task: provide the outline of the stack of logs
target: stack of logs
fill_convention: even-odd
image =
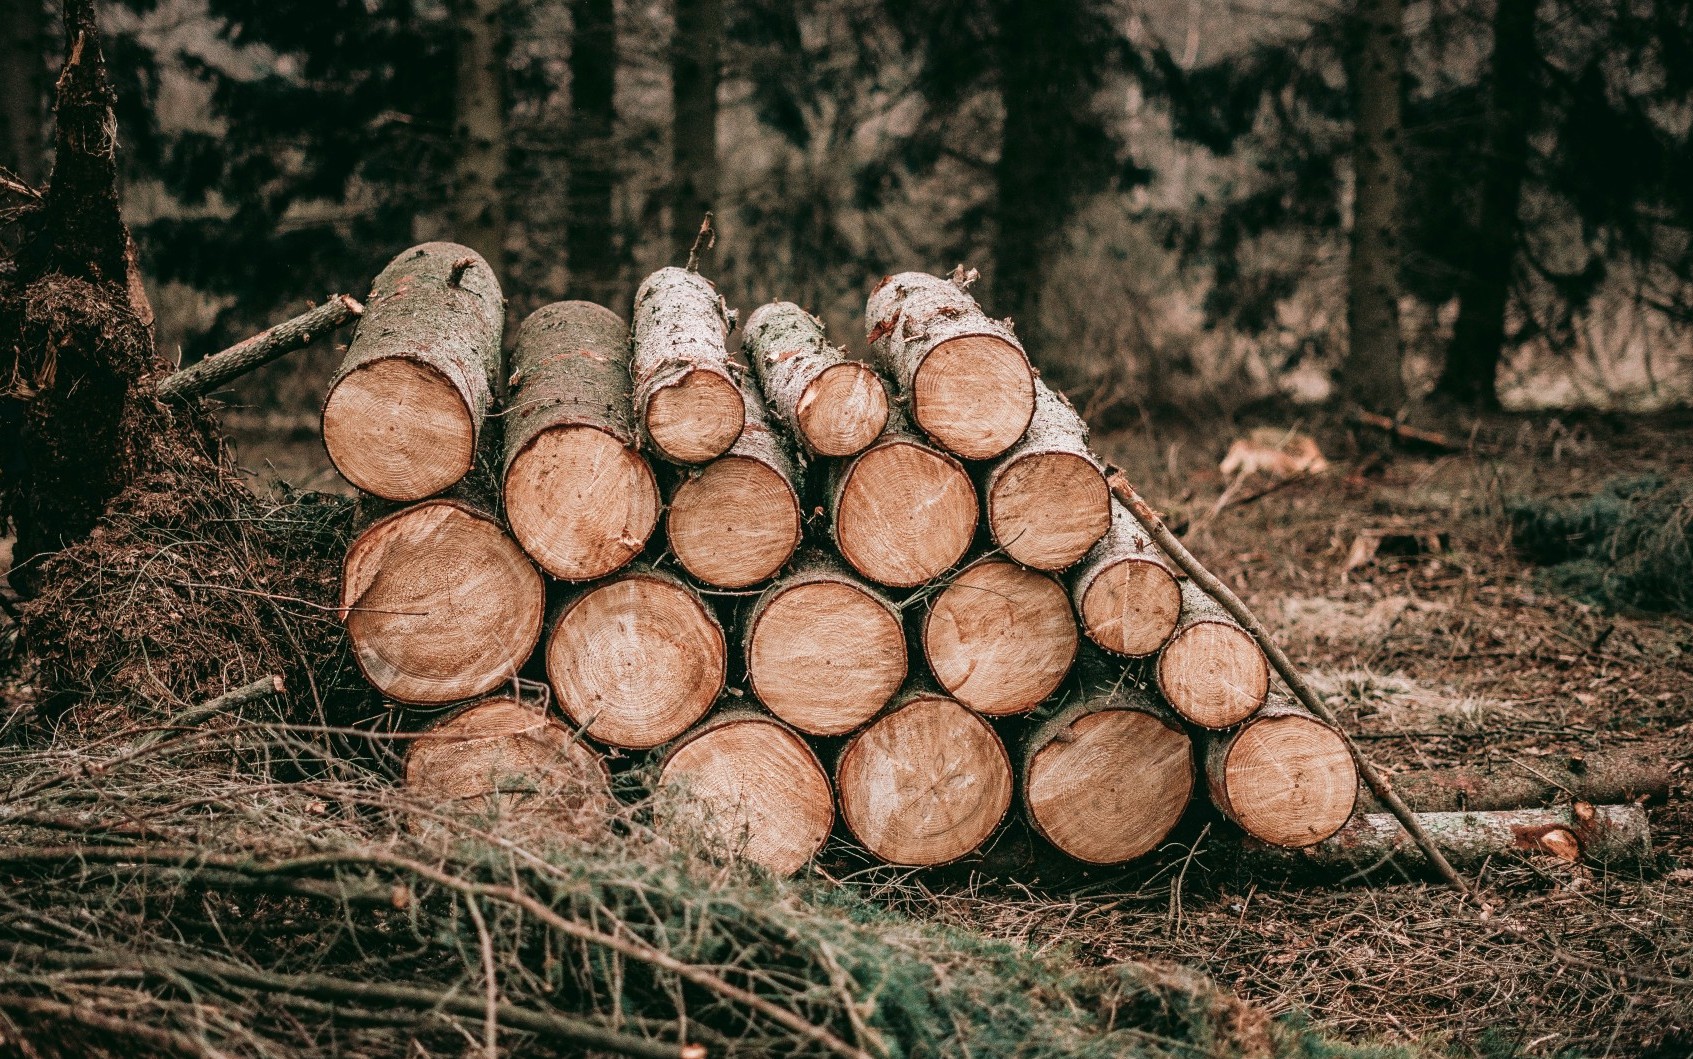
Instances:
[[[1336,833],[1354,811],[1358,776],[1339,734],[1271,691],[1268,665],[1257,643],[1193,583],[1182,580],[1111,491],[1078,413],[1038,377],[1009,325],[989,318],[968,293],[968,277],[903,273],[880,282],[866,306],[871,363],[849,360],[802,307],[779,301],[752,312],[731,355],[735,319],[711,283],[696,272],[666,267],[640,286],[631,326],[609,309],[580,301],[548,305],[526,319],[505,353],[502,293],[487,263],[464,246],[434,242],[403,253],[380,274],[323,410],[323,439],[338,470],[374,500],[346,559],[341,609],[358,660],[371,683],[393,703],[455,707],[412,744],[406,782],[425,797],[523,805],[608,796],[605,757],[650,750],[671,814],[686,813],[732,852],[786,874],[807,864],[839,823],[870,855],[897,866],[948,864],[982,849],[1016,805],[1040,840],[1081,863],[1120,864],[1157,848],[1187,809],[1198,781],[1220,814],[1265,844],[1305,847]],[[550,696],[522,695],[523,678],[544,679]]]

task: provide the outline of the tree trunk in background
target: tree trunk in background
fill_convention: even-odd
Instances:
[[[617,62],[617,33],[614,0],[572,0],[573,36],[569,62],[571,82],[570,161],[566,239],[570,295],[621,311],[627,309],[627,295],[622,289],[624,279],[612,219],[614,171],[615,81]]]
[[[1355,118],[1353,156],[1355,179],[1354,213],[1348,274],[1350,347],[1341,372],[1347,397],[1369,408],[1392,413],[1405,402],[1398,307],[1401,235],[1400,188],[1404,166],[1400,102],[1403,78],[1401,0],[1359,0],[1348,63]]]
[[[1054,157],[1054,134],[1067,127],[1068,104],[1050,72],[1063,63],[1049,63],[1049,49],[1065,43],[1053,40],[1038,0],[1001,0],[997,4],[996,60],[1000,71],[1003,119],[999,157],[996,167],[996,217],[992,285],[995,315],[1010,315],[1026,343],[1038,346],[1036,308],[1049,255],[1063,226],[1067,197],[1061,178],[1056,184],[1054,169],[1064,165],[1063,157]]]
[[[704,214],[715,209],[718,185],[717,132],[717,98],[724,19],[722,0],[676,0],[674,37],[672,43],[673,142],[671,212],[672,241],[677,263],[684,260],[694,241]]]
[[[1519,227],[1519,209],[1530,150],[1529,138],[1536,115],[1536,3],[1531,0],[1499,3],[1493,21],[1494,43],[1483,164],[1480,211],[1474,234],[1471,268],[1459,286],[1460,311],[1437,392],[1463,403],[1497,408],[1497,370],[1505,337],[1504,326]]]
[[[39,186],[45,173],[44,142],[45,111],[43,105],[46,77],[44,60],[45,38],[45,11],[39,0],[0,0],[0,165],[11,169],[30,184]]]
[[[499,278],[505,278],[506,205],[503,198],[507,167],[504,19],[504,0],[454,0],[451,7],[456,39],[455,137],[458,149],[454,172],[452,240],[466,245],[483,255]]]

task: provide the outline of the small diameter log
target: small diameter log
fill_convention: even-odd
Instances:
[[[748,682],[757,699],[781,720],[810,735],[841,735],[859,728],[883,709],[906,680],[908,665],[906,642],[900,614],[888,600],[832,558],[820,552],[801,557],[793,571],[776,581],[756,600],[743,625]]]
[[[1071,567],[1099,542],[1111,526],[1113,502],[1102,467],[1088,449],[1086,425],[1065,398],[1036,377],[1034,414],[1026,433],[984,476],[984,490],[988,529],[994,541],[1015,561],[1042,571],[1059,571]]]
[[[1635,748],[1619,748],[1582,755],[1557,755],[1514,760],[1487,768],[1459,768],[1420,770],[1390,776],[1390,782],[1403,801],[1417,812],[1495,811],[1550,806],[1563,801],[1582,801],[1597,805],[1639,801],[1661,803],[1667,799],[1671,781],[1667,759]],[[1367,795],[1360,808],[1365,812],[1383,811],[1376,799]]]
[[[1013,787],[1012,769],[1003,743],[986,721],[959,703],[936,692],[919,689],[907,693],[846,745],[837,762],[836,778],[842,817],[852,834],[871,854],[894,865],[923,866],[949,863],[976,851],[1000,823],[1010,805]]]
[[[992,459],[1002,454],[1023,436],[1035,408],[1034,376],[1021,345],[1005,323],[988,318],[960,282],[909,271],[880,281],[867,303],[868,339],[881,367],[892,377],[919,428],[944,449],[970,459]]]
[[[1301,847],[1317,844],[1339,830],[1352,815],[1358,798],[1358,774],[1350,752],[1338,732],[1289,700],[1275,700],[1232,732],[1208,739],[1204,766],[1211,800],[1220,812],[1252,837],[1274,846]]]
[[[434,495],[452,486],[472,470],[501,368],[504,303],[497,279],[486,261],[466,246],[441,242],[424,244],[401,253],[376,278],[363,316],[342,365],[330,385],[323,412],[322,433],[329,456],[340,473],[359,489],[390,500],[409,501]]]
[[[405,784],[408,791],[426,804],[451,806],[503,817],[518,815],[546,825],[551,832],[589,837],[602,833],[614,805],[610,790],[610,775],[600,755],[574,736],[570,729],[548,715],[543,704],[525,702],[510,694],[489,697],[467,706],[435,724],[409,746],[405,760]]]
[[[570,582],[599,578],[620,569],[642,550],[657,523],[661,502],[653,471],[640,453],[631,404],[630,345],[627,326],[614,312],[586,301],[549,304],[528,317],[520,327],[515,348],[506,418],[504,494],[506,513],[515,538],[548,573]]]
[[[545,609],[543,577],[495,518],[459,499],[435,499],[401,509],[374,522],[353,541],[343,567],[340,609],[357,661],[370,683],[386,696],[402,703],[432,704],[454,702],[485,694],[516,675],[539,641]]]
[[[1134,516],[1113,498],[1111,530],[1070,572],[1067,579],[1082,631],[1098,646],[1125,657],[1145,657],[1159,650],[1175,632],[1182,611],[1182,588],[1170,567]]]
[[[564,603],[553,621],[545,652],[546,670],[559,704],[570,720],[598,741],[622,748],[649,749],[674,739],[698,721],[718,698],[725,684],[726,656],[724,632],[710,608],[681,579],[649,567],[639,567],[588,589]]]
[[[1026,713],[1050,696],[1062,682],[1075,657],[1079,639],[1067,592],[1055,579],[995,556],[976,560],[951,580],[932,600],[922,620],[921,639],[930,670],[945,690],[966,705],[991,717]]]
[[[206,394],[235,379],[289,353],[307,346],[360,317],[364,311],[363,305],[349,295],[335,295],[322,304],[168,376],[158,386],[159,394],[169,398],[184,399]]]
[[[1596,806],[1583,802],[1567,807],[1475,812],[1415,813],[1413,817],[1453,867],[1473,870],[1501,857],[1532,855],[1549,856],[1570,863],[1622,866],[1648,861],[1652,853],[1647,810],[1636,804]],[[1428,875],[1431,870],[1426,857],[1392,813],[1358,814],[1337,833],[1317,845],[1302,849],[1284,849],[1247,842],[1240,853],[1239,866],[1255,874],[1284,873],[1319,877],[1327,883],[1338,878],[1364,878],[1379,872],[1391,878]]]
[[[668,542],[678,561],[692,576],[709,585],[732,590],[766,581],[785,565],[801,543],[803,514],[798,487],[800,471],[784,439],[771,428],[762,399],[750,383],[744,385],[745,424],[728,452],[700,468],[687,472],[672,492],[666,520]]]
[[[880,436],[889,418],[888,394],[879,374],[868,364],[847,359],[842,349],[827,343],[822,322],[793,303],[777,301],[755,310],[744,327],[743,349],[769,407],[806,450],[815,456],[842,457],[858,454]]]
[[[1149,686],[1136,681],[1097,654],[1078,665],[1077,700],[1037,726],[1025,740],[1022,786],[1025,807],[1032,827],[1057,849],[1076,860],[1098,864],[1122,863],[1146,854],[1163,842],[1187,809],[1196,782],[1192,742],[1176,717]]]
[[[665,459],[682,464],[703,463],[727,452],[743,427],[744,404],[740,389],[731,370],[725,340],[730,327],[727,311],[713,284],[697,273],[669,266],[647,277],[637,293],[634,306],[633,392],[635,413],[656,451]]]
[[[899,415],[894,416],[882,438],[860,455],[831,467],[825,491],[834,539],[840,553],[861,575],[886,586],[909,588],[926,583],[957,563],[965,554],[975,534],[979,507],[974,486],[959,461],[924,444]]]
[[[806,742],[784,724],[749,709],[717,714],[686,735],[665,755],[657,784],[674,795],[678,804],[663,807],[669,823],[702,835],[718,854],[759,864],[776,875],[789,876],[800,870],[822,848],[834,823],[834,798],[827,774]]]
[[[1269,667],[1263,652],[1250,635],[1191,579],[1181,584],[1181,616],[1176,630],[1161,653],[1156,666],[1157,682],[1167,702],[1188,721],[1206,728],[1221,729],[1236,725],[1262,706],[1269,689]]]

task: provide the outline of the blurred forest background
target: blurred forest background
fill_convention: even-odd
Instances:
[[[623,310],[646,272],[682,260],[707,209],[721,236],[703,265],[734,306],[791,298],[821,314],[838,340],[862,347],[862,298],[883,273],[977,266],[989,311],[1013,317],[1039,365],[1102,427],[1160,409],[1225,415],[1264,398],[1349,399],[1389,412],[1430,396],[1461,407],[1662,409],[1693,392],[1693,10],[1677,0],[823,0],[121,0],[102,11],[119,92],[126,201],[153,297],[161,346],[191,362],[338,290],[360,295],[391,255],[424,238],[471,243],[500,269],[514,320],[552,299],[586,296]],[[49,91],[63,43],[45,0],[0,0],[0,164],[42,183]],[[274,365],[250,393],[279,412],[315,410],[332,351],[314,365]]]

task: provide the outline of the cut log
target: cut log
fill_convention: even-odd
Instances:
[[[956,460],[922,442],[899,415],[893,415],[883,437],[858,456],[831,467],[825,491],[835,542],[842,556],[862,575],[883,585],[907,588],[927,583],[962,559],[974,536],[978,519],[978,497],[968,474]]]
[[[1113,502],[1102,467],[1088,449],[1088,428],[1065,398],[1036,377],[1034,414],[1026,433],[986,474],[983,487],[990,535],[1012,559],[1027,566],[1048,572],[1066,570],[1089,552],[1111,527]]]
[[[1195,779],[1193,744],[1176,717],[1157,697],[1155,690],[1095,653],[1078,664],[1076,700],[1036,727],[1024,742],[1023,796],[1030,823],[1041,836],[1066,855],[1086,863],[1105,864],[1127,862],[1155,849],[1178,823],[1191,800]]]
[[[1618,867],[1647,862],[1652,854],[1647,810],[1636,804],[1595,806],[1584,802],[1567,807],[1478,812],[1416,813],[1414,817],[1454,867],[1473,870],[1494,859],[1547,855],[1567,863],[1581,862]],[[1237,863],[1242,870],[1258,875],[1283,874],[1316,877],[1327,883],[1341,877],[1363,879],[1378,874],[1390,879],[1427,876],[1431,871],[1426,859],[1395,816],[1385,813],[1358,814],[1330,839],[1303,849],[1278,848],[1246,840]]]
[[[700,720],[724,689],[726,666],[725,639],[720,623],[696,593],[673,575],[643,565],[583,591],[562,606],[553,621],[545,652],[548,678],[564,713],[596,740],[614,746],[645,750],[672,740]]]
[[[1358,775],[1352,756],[1339,733],[1289,700],[1274,700],[1234,731],[1208,739],[1205,758],[1206,777],[1211,800],[1221,813],[1254,838],[1276,846],[1301,847],[1318,844],[1341,828],[1352,815],[1358,798]]]
[[[638,446],[631,401],[630,346],[627,326],[614,312],[586,301],[549,304],[528,317],[520,327],[513,355],[506,423],[504,494],[507,517],[517,541],[550,575],[573,582],[606,576],[627,564],[642,550],[656,524],[661,506],[657,482]]]
[[[881,367],[891,377],[919,428],[944,449],[970,459],[992,459],[1002,454],[1023,436],[1035,408],[1034,376],[1020,343],[1007,325],[986,316],[961,283],[922,273],[909,272],[883,279],[872,292],[867,305],[868,339]]]
[[[900,697],[885,713],[848,743],[837,760],[836,777],[842,817],[850,831],[870,853],[891,864],[907,866],[939,865],[960,859],[978,849],[1000,823],[1010,805],[1013,787],[1012,770],[1003,742],[986,721],[956,701],[933,691],[917,688]]]
[[[1113,499],[1111,530],[1071,571],[1067,580],[1082,630],[1095,644],[1111,652],[1128,657],[1145,657],[1161,649],[1174,633],[1181,616],[1182,589],[1170,567],[1137,520],[1121,503]]]
[[[329,389],[322,416],[322,434],[328,454],[340,473],[359,489],[390,500],[409,501],[431,496],[452,486],[471,471],[502,368],[501,344],[504,304],[496,276],[479,254],[459,244],[438,242],[415,247],[400,254],[377,277],[348,352]]]
[[[833,827],[834,800],[827,774],[806,742],[787,726],[749,709],[718,713],[685,736],[665,754],[657,785],[670,792],[679,804],[661,807],[669,822],[702,835],[718,855],[751,861],[782,877],[796,873],[819,852]]]
[[[1595,805],[1639,801],[1661,803],[1667,799],[1671,781],[1668,763],[1664,757],[1634,748],[1621,748],[1581,755],[1557,755],[1520,759],[1488,768],[1456,768],[1413,771],[1392,776],[1389,781],[1405,803],[1418,812],[1495,811],[1549,806],[1564,801],[1584,801]],[[1373,796],[1366,796],[1360,808],[1364,812],[1383,811]]]
[[[1079,637],[1066,590],[1052,578],[998,557],[986,557],[969,564],[932,599],[922,622],[922,643],[930,669],[943,688],[965,705],[992,717],[1028,712],[1052,694],[1062,682],[1075,658]]]
[[[574,736],[570,729],[548,715],[544,706],[508,694],[489,697],[467,706],[435,724],[409,746],[405,760],[405,788],[425,804],[449,806],[502,817],[519,816],[545,824],[550,833],[588,837],[602,834],[615,804],[611,794],[609,773],[600,755]]]
[[[820,552],[801,556],[793,571],[773,584],[756,600],[743,625],[748,682],[759,701],[778,717],[808,735],[843,735],[865,724],[885,707],[907,678],[908,658],[901,617],[889,601],[832,558]]]
[[[712,283],[697,273],[670,266],[648,276],[637,293],[634,306],[633,396],[636,416],[658,454],[674,463],[691,464],[707,462],[727,452],[742,430],[744,407],[740,388],[732,372],[725,343],[730,326],[727,309]]]
[[[177,399],[186,399],[203,395],[286,354],[305,347],[361,316],[365,307],[348,295],[335,295],[322,304],[164,378],[157,386],[161,395]]]
[[[1181,582],[1181,615],[1177,628],[1157,660],[1157,682],[1167,702],[1188,721],[1206,728],[1221,729],[1238,724],[1262,705],[1269,690],[1269,668],[1265,656],[1252,637],[1193,581]]]
[[[868,364],[847,359],[842,349],[827,343],[822,322],[793,303],[780,302],[763,305],[751,315],[744,328],[743,352],[753,369],[769,407],[805,449],[815,456],[842,457],[858,454],[880,436],[888,420],[888,397],[880,375]]]
[[[800,472],[784,439],[771,428],[762,399],[750,383],[744,385],[745,421],[739,436],[726,454],[685,475],[672,492],[666,521],[668,542],[678,561],[690,574],[706,584],[729,589],[743,588],[769,579],[786,564],[802,541],[802,510],[798,485]]]
[[[516,675],[539,641],[545,609],[543,577],[495,518],[464,500],[442,498],[405,507],[374,522],[354,539],[343,566],[340,609],[357,661],[370,683],[386,696],[401,703],[447,704],[485,694]]]

